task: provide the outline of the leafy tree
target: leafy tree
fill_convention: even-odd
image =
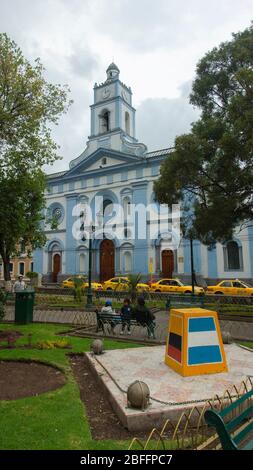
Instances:
[[[74,299],[78,302],[80,303],[82,301],[83,291],[83,286],[85,279],[84,277],[76,276],[73,277],[74,289]]]
[[[137,286],[140,282],[142,277],[141,273],[136,273],[138,274],[132,273],[134,274],[128,274],[128,279],[129,283],[128,287],[128,291],[130,295],[132,303],[136,301],[137,293]]]
[[[197,73],[190,98],[190,102],[201,109],[201,117],[196,123],[192,124],[191,133],[176,137],[174,152],[168,156],[161,168],[161,175],[154,187],[157,200],[162,203],[173,204],[181,200],[185,206],[192,199],[195,215],[193,221],[193,229],[204,243],[211,244],[217,241],[231,240],[233,232],[238,226],[244,227],[251,223],[253,212],[252,202],[253,198],[253,25],[247,29],[234,35],[230,42],[223,43],[218,47],[209,52],[202,58],[197,66]]]
[[[45,164],[51,164],[59,157],[57,153],[58,149],[51,136],[53,125],[57,125],[59,118],[63,112],[66,112],[71,102],[68,99],[68,87],[47,83],[43,76],[44,70],[39,58],[33,66],[26,60],[18,46],[5,34],[0,34],[0,252],[4,265],[4,276],[6,281],[10,280],[9,265],[10,257],[14,255],[21,240],[33,249],[45,243],[45,237],[43,233],[41,221],[44,204],[44,194],[46,179],[42,169]]]

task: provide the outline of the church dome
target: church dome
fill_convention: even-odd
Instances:
[[[106,72],[114,70],[118,72],[119,73],[120,71],[116,64],[113,62],[112,62],[107,69]]]
[[[119,75],[120,71],[116,64],[113,61],[109,66],[106,71],[107,75],[107,81],[113,80],[119,78]]]

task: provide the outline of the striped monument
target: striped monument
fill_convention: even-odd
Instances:
[[[227,372],[227,367],[225,354],[218,320],[217,313],[212,311],[199,308],[186,308],[184,309],[172,309],[170,312],[165,358],[165,363],[174,370],[183,376],[187,376],[205,374],[223,372]]]

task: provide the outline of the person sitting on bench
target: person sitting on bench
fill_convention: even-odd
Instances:
[[[148,308],[145,303],[145,299],[142,297],[138,297],[137,300],[137,304],[133,311],[133,317],[141,326],[145,326],[147,327],[148,335],[149,338],[155,339],[154,328],[155,330],[155,317]]]
[[[127,298],[125,298],[124,301],[123,305],[121,309],[121,315],[122,327],[122,331],[119,333],[122,335],[124,334],[125,328],[126,327],[127,327],[128,335],[130,335],[131,334],[130,327],[131,316],[132,312],[132,308],[130,302],[131,301]]]
[[[102,317],[101,319],[103,323],[103,317],[104,315],[105,323],[108,319],[108,315],[116,315],[115,309],[114,311],[112,308],[112,302],[111,300],[107,300],[106,299],[105,304],[101,309],[100,317]],[[112,320],[109,321],[111,327],[111,331],[114,335],[114,329],[116,325],[116,323]],[[102,324],[102,328],[104,332],[104,329]]]

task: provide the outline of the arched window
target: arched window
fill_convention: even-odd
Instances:
[[[225,261],[225,270],[238,270],[242,269],[242,250],[241,248],[236,241],[229,241],[226,246],[224,251],[225,257],[224,255]]]
[[[24,275],[24,272],[25,266],[24,262],[20,262],[19,265],[19,273],[20,275]]]
[[[112,215],[113,205],[112,201],[108,199],[105,199],[103,202],[103,216],[106,217],[107,217]]]
[[[132,256],[130,252],[125,252],[124,255],[124,265],[125,271],[126,273],[130,273],[132,270]]]
[[[125,112],[125,129],[126,133],[130,134],[130,117],[128,112]]]
[[[80,253],[79,262],[79,269],[80,273],[85,273],[86,269],[86,258],[85,260],[86,256],[85,253]]]
[[[104,133],[109,131],[110,129],[110,115],[109,111],[106,110],[102,112],[103,113],[99,116],[100,118],[100,133]]]
[[[129,196],[128,196],[123,199],[123,204],[124,220],[126,220],[131,214],[131,201]]]

